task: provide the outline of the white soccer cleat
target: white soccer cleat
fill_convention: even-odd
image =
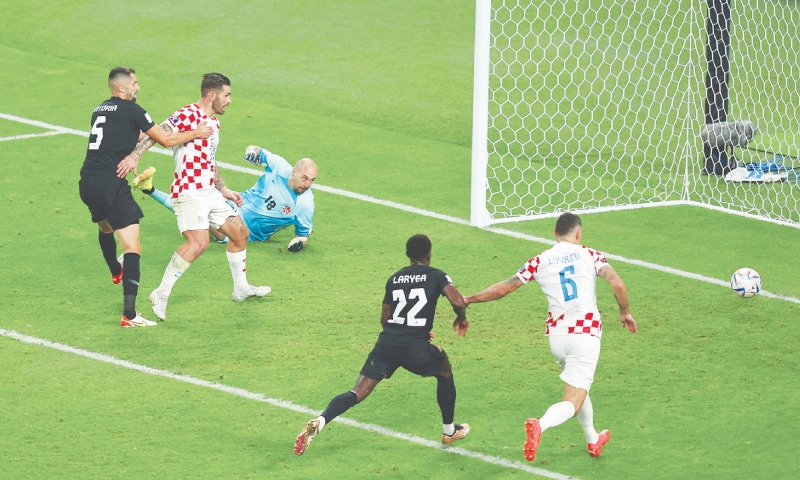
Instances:
[[[240,302],[245,300],[250,297],[263,297],[271,292],[271,287],[267,286],[258,286],[248,285],[246,290],[238,293],[235,289],[232,294],[232,298],[234,302]]]
[[[133,319],[129,319],[123,314],[120,324],[121,327],[129,328],[132,327],[145,327],[156,326],[157,324],[156,322],[148,320],[141,316],[141,315],[138,311]]]
[[[156,316],[163,321],[166,319],[166,309],[169,296],[161,294],[156,290],[153,290],[150,294],[148,298],[152,305],[152,309]]]

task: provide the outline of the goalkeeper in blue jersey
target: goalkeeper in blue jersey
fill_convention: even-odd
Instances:
[[[246,150],[244,159],[250,163],[264,168],[265,172],[250,189],[241,192],[242,202],[233,206],[241,215],[250,231],[249,241],[265,241],[275,233],[284,228],[294,225],[295,236],[288,245],[288,251],[298,252],[304,248],[313,229],[314,197],[311,187],[317,178],[317,164],[309,158],[302,158],[293,167],[282,157],[257,146],[249,146]],[[172,199],[168,194],[152,187],[152,178],[155,171],[152,167],[134,179],[134,186],[150,196],[163,205],[173,211]],[[222,233],[211,229],[212,233],[219,243],[224,243],[226,239]]]

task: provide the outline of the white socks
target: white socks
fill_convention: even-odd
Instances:
[[[246,249],[239,252],[226,252],[234,284],[234,291],[243,292],[249,287],[246,274]]]
[[[161,283],[157,289],[159,293],[168,296],[177,281],[191,265],[191,263],[182,258],[176,251],[171,258],[163,275]],[[226,252],[234,284],[234,291],[242,292],[247,290],[249,286],[246,274],[246,249],[236,253]]]
[[[164,295],[169,296],[173,287],[178,279],[180,278],[191,265],[191,263],[182,258],[177,252],[174,252],[162,278],[161,283],[157,289],[158,292]]]
[[[443,432],[445,435],[452,436],[455,432],[455,425],[451,423],[452,424],[443,424]]]
[[[540,424],[542,431],[559,425],[567,421],[575,415],[574,405],[568,401],[563,401],[550,406],[540,420]],[[585,435],[587,443],[596,443],[599,438],[599,433],[595,430],[593,420],[593,407],[589,396],[587,395],[577,416]]]
[[[578,419],[584,431],[587,442],[593,444],[597,442],[599,438],[599,433],[595,430],[593,422],[593,407],[589,396],[587,395],[581,408],[578,413]]]
[[[324,417],[320,415],[317,419],[319,422],[319,431],[321,431],[324,427],[326,423],[326,422]]]
[[[558,403],[551,405],[540,420],[540,425],[542,432],[548,429],[562,424],[574,416],[575,412],[574,405],[568,401],[563,401]]]

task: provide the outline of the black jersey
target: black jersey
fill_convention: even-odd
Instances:
[[[147,112],[133,101],[112,97],[95,108],[91,120],[91,128],[86,157],[81,170],[81,178],[91,179],[117,177],[116,167],[122,159],[133,151],[138,141],[140,133],[150,130],[155,124]]]
[[[424,265],[411,265],[400,270],[392,275],[388,280],[386,284],[383,304],[391,305],[391,315],[384,327],[378,342],[394,344],[405,339],[420,339],[429,340],[429,333],[433,327],[435,311],[439,297],[442,296],[445,287],[452,284],[450,277],[444,272],[435,268]]]

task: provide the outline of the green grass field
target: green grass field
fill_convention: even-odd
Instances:
[[[545,433],[536,461],[528,464],[522,454],[525,418],[539,416],[560,397],[562,386],[543,334],[547,303],[534,285],[496,303],[471,307],[469,336],[458,339],[450,329],[451,313],[442,305],[435,334],[452,359],[458,391],[456,422],[470,422],[473,432],[453,449],[438,447],[441,426],[433,381],[400,372],[326,429],[300,458],[291,451],[296,434],[333,396],[350,388],[379,331],[380,305],[387,276],[405,264],[404,242],[412,233],[427,233],[433,240],[434,265],[449,273],[466,295],[513,274],[524,261],[549,246],[552,218],[483,229],[468,227],[474,7],[470,1],[296,2],[37,2],[9,5],[0,20],[0,77],[6,87],[0,107],[1,211],[6,230],[0,237],[0,479],[191,478],[228,479],[388,478],[789,479],[800,467],[797,455],[800,290],[797,229],[690,206],[652,208],[584,215],[584,242],[606,253],[627,283],[640,332],[633,336],[618,328],[616,306],[608,286],[599,286],[599,305],[606,319],[603,352],[592,393],[597,427],[614,433],[599,459],[589,458],[577,419]],[[135,66],[141,86],[139,101],[157,121],[199,96],[200,74],[217,70],[232,78],[233,102],[224,117],[219,160],[241,166],[245,146],[259,144],[292,160],[308,155],[319,163],[315,228],[307,249],[297,255],[285,251],[292,231],[247,247],[250,281],[274,287],[268,298],[236,304],[230,302],[230,276],[222,246],[212,244],[174,288],[167,321],[151,329],[120,329],[121,294],[111,282],[97,245],[97,232],[76,190],[87,138],[74,133],[50,134],[55,126],[86,133],[92,109],[108,96],[106,76],[115,65]],[[143,209],[140,311],[151,313],[145,295],[158,284],[169,257],[181,241],[173,215],[142,195],[135,195]],[[724,283],[741,266],[755,267],[763,276],[766,293],[746,301],[733,295]],[[140,164],[157,166],[156,186],[167,188],[173,160],[151,151]],[[228,186],[242,191],[256,179],[246,172],[223,170]],[[22,123],[8,115],[47,124]]]

